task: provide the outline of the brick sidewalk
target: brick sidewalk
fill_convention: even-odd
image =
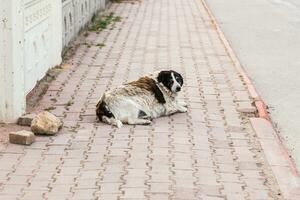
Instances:
[[[64,120],[64,127],[56,137],[38,137],[37,142],[27,147],[4,143],[0,148],[0,199],[6,200],[15,199],[29,200],[52,199],[99,199],[103,200],[120,199],[155,199],[159,200],[170,199],[185,200],[202,199],[206,200],[283,199],[275,178],[267,162],[256,135],[250,126],[249,119],[253,114],[242,111],[253,111],[250,98],[245,86],[220,40],[203,5],[197,0],[144,0],[139,3],[131,3],[113,4],[110,10],[123,19],[111,30],[104,30],[100,34],[90,33],[86,40],[91,46],[81,45],[73,57],[66,61],[71,67],[63,70],[58,77],[51,85],[35,110],[40,110],[50,106],[56,109],[50,111]],[[150,126],[124,126],[120,130],[96,121],[95,106],[103,91],[129,80],[134,79],[145,73],[166,68],[171,68],[181,72],[185,79],[185,86],[181,95],[188,103],[189,112],[158,119]],[[98,43],[104,43],[105,47],[99,49]]]

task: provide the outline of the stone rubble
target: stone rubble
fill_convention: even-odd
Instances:
[[[31,129],[35,134],[50,135],[55,135],[59,130],[62,126],[62,124],[61,120],[51,113],[46,111],[44,111],[36,115],[36,116],[32,121],[31,125]]]

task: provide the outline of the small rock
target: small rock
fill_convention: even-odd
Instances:
[[[32,121],[31,126],[31,130],[36,134],[53,135],[57,133],[62,126],[62,123],[59,118],[58,118],[54,115],[46,111],[44,111],[36,115],[36,116]]]
[[[35,140],[35,136],[33,132],[22,130],[24,131],[12,132],[9,134],[9,139],[10,143],[17,144],[25,145],[29,145],[33,143]]]
[[[17,124],[23,126],[31,126],[31,123],[33,119],[36,115],[37,114],[32,113],[31,114],[27,114],[20,117],[18,120]]]

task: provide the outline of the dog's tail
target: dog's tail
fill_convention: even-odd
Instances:
[[[123,127],[122,126],[122,122],[120,120],[116,119],[113,113],[112,113],[107,105],[104,100],[105,95],[104,94],[96,106],[96,113],[100,121],[106,122],[106,123],[117,126],[119,128]]]

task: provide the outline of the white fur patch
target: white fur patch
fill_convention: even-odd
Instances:
[[[181,86],[177,81],[175,77],[173,71],[171,74],[173,80],[173,84],[171,88],[172,92],[177,92],[177,89],[176,91],[177,87],[181,88]]]

